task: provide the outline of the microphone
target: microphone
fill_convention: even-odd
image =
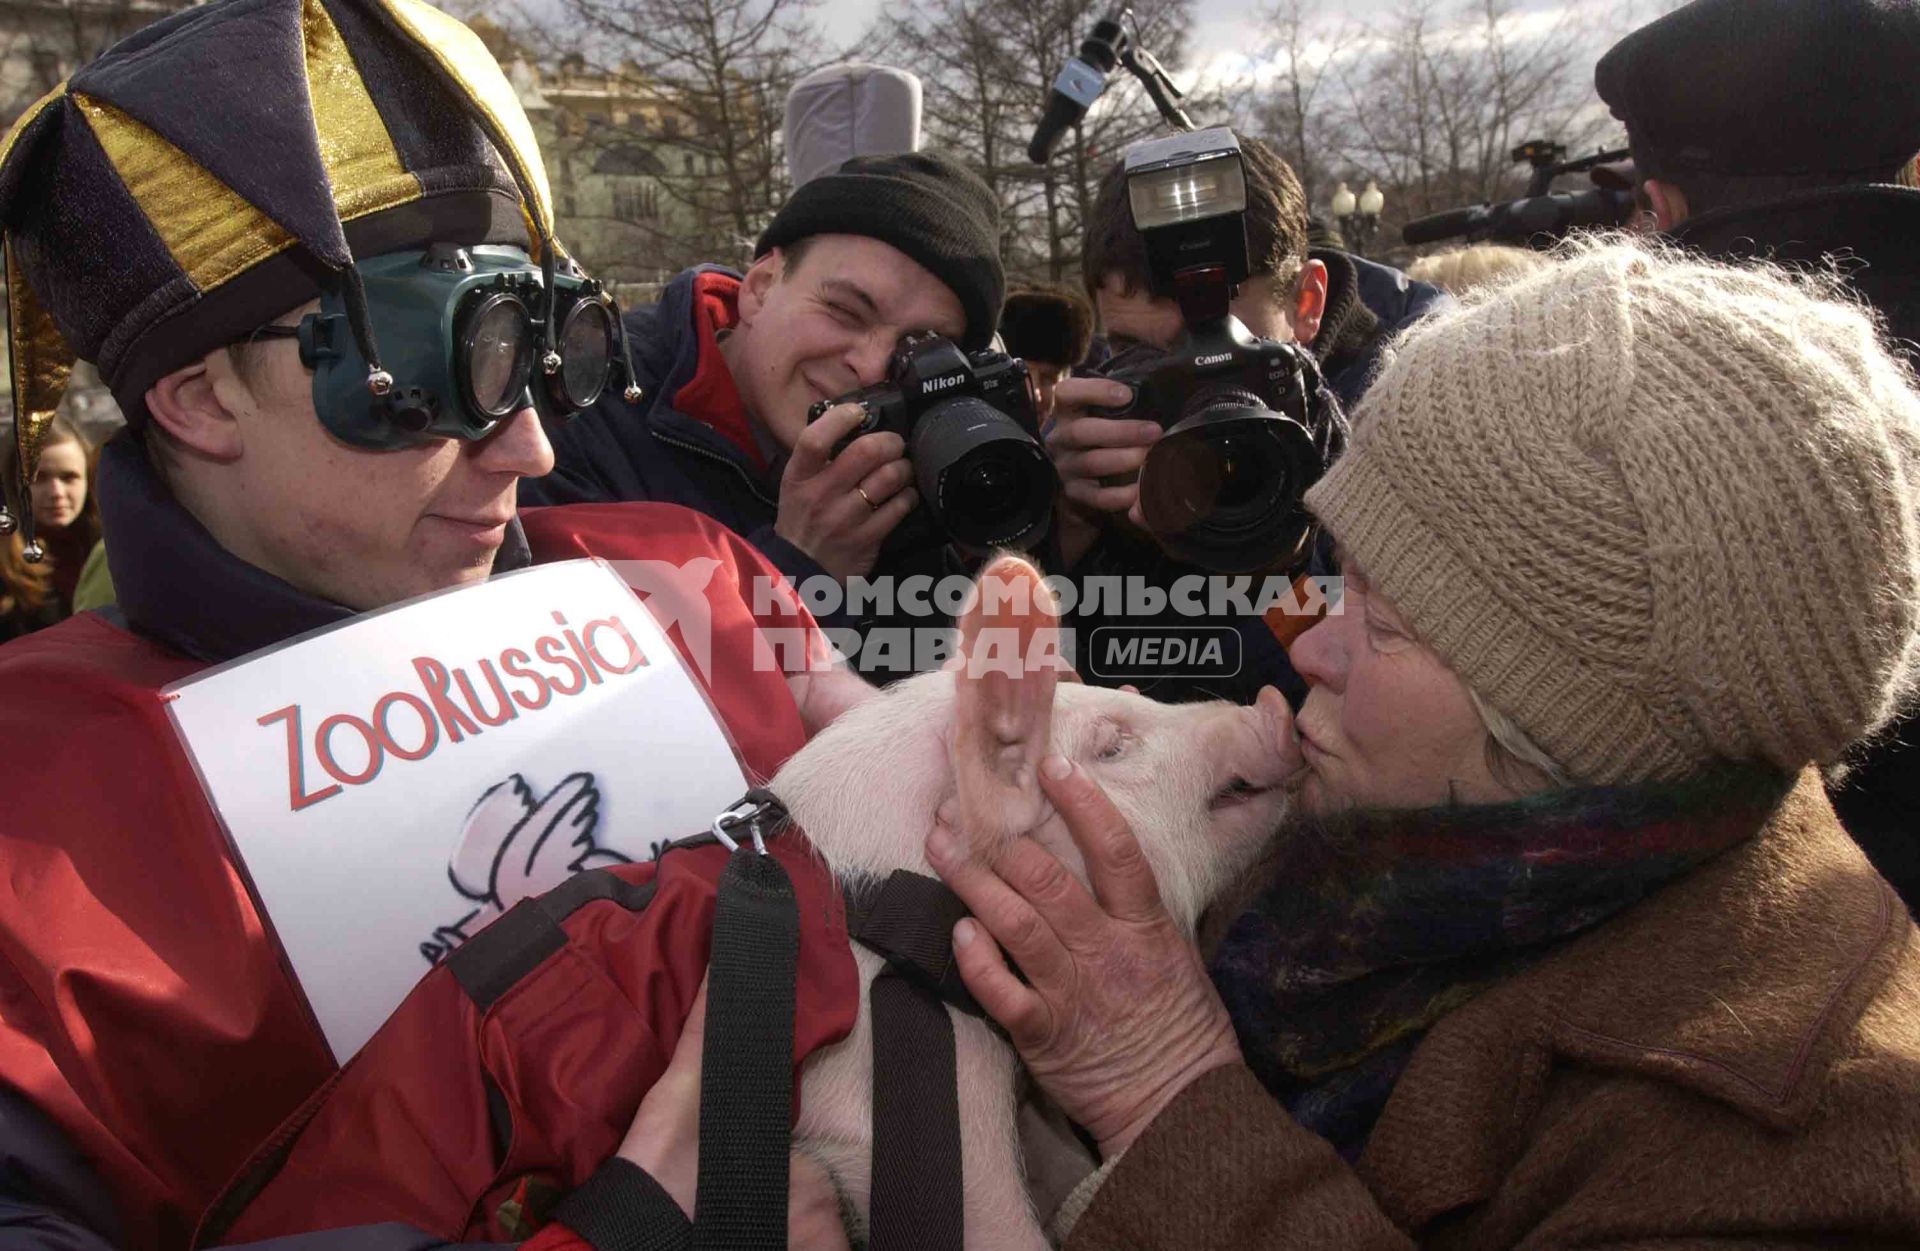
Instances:
[[[1120,14],[1111,14],[1100,19],[1087,39],[1081,43],[1078,55],[1067,60],[1050,91],[1046,109],[1029,145],[1028,156],[1034,164],[1045,164],[1059,138],[1072,126],[1081,120],[1104,90],[1107,77],[1118,64],[1125,41]]]
[[[1592,226],[1611,228],[1624,225],[1631,217],[1635,206],[1630,192],[1613,189],[1598,188],[1575,192],[1554,192],[1498,204],[1486,204],[1449,210],[1410,222],[1401,230],[1405,243],[1416,246],[1464,236],[1472,241],[1498,240],[1523,243],[1538,235],[1561,236],[1572,230]]]
[[[1452,238],[1471,235],[1485,227],[1491,214],[1490,206],[1477,205],[1442,212],[1408,222],[1402,229],[1403,242],[1411,246],[1420,246]]]

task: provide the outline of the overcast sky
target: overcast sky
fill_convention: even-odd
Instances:
[[[1197,64],[1216,55],[1232,55],[1245,50],[1254,5],[1246,0],[1197,0],[1198,24],[1193,36],[1191,52]],[[855,40],[882,9],[881,0],[825,0],[816,10],[833,39],[844,42]],[[1359,17],[1389,10],[1397,0],[1345,0],[1339,7]]]
[[[1266,36],[1257,21],[1258,0],[1196,0],[1196,25],[1190,40],[1191,65],[1229,74],[1244,72],[1248,53],[1262,44]],[[1631,19],[1637,13],[1643,18],[1673,6],[1672,0],[1515,0],[1516,13],[1542,17],[1571,8],[1580,23],[1607,37],[1599,50],[1637,22]],[[832,39],[847,44],[858,38],[882,9],[882,0],[824,0],[816,11]],[[1366,20],[1393,12],[1404,0],[1320,0],[1319,8],[1324,20]],[[1616,32],[1600,30],[1620,26]]]

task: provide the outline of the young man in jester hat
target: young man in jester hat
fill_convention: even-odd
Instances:
[[[842,670],[784,673],[750,662],[749,584],[778,574],[750,548],[709,520],[667,505],[556,511],[522,525],[515,486],[554,463],[535,402],[555,420],[628,383],[616,310],[553,240],[546,180],[525,117],[498,67],[467,29],[417,0],[227,0],[181,12],[122,42],[36,104],[7,135],[0,172],[19,452],[27,476],[74,359],[94,361],[130,422],[104,453],[99,488],[118,603],[0,649],[0,745],[9,773],[0,821],[0,1226],[24,1246],[186,1248],[204,1209],[255,1148],[335,1071],[162,708],[161,688],[199,670],[427,593],[473,584],[546,555],[716,562],[706,593],[717,649],[701,681],[748,768],[764,777],[863,686]],[[434,1241],[418,1230],[389,1225],[313,1236],[357,1249],[415,1247]],[[471,278],[520,298],[470,316]],[[644,1167],[647,1135],[635,1132],[621,1150]]]

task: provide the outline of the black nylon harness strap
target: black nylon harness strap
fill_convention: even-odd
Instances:
[[[915,979],[894,968],[877,976],[870,988],[873,1036],[873,1101],[869,1251],[960,1251],[964,1241],[963,1179],[953,1021],[941,999]]]
[[[873,1102],[869,1251],[959,1251],[964,1241],[964,1200],[954,1026],[947,1005],[981,1018],[985,1015],[962,983],[953,956],[951,929],[968,911],[958,897],[938,879],[901,869],[881,880],[845,891],[849,937],[885,957],[889,967],[871,983]]]
[[[650,1174],[628,1160],[615,1156],[605,1162],[554,1209],[553,1218],[575,1232],[596,1251],[685,1251],[692,1246],[692,1226],[676,1203]]]
[[[565,946],[568,938],[561,926],[573,913],[591,902],[606,900],[635,912],[643,910],[652,900],[656,885],[651,881],[635,885],[604,869],[582,871],[542,895],[524,899],[445,958],[450,973],[479,1010],[483,1012],[547,958]]]
[[[555,1213],[598,1251],[768,1251],[786,1246],[794,1019],[799,923],[793,887],[778,862],[743,843],[722,872],[715,904],[701,1088],[698,1188],[692,1224],[651,1177],[624,1161],[610,1160]],[[954,1026],[946,1005],[986,1019],[959,976],[951,945],[952,927],[968,910],[938,879],[903,870],[844,892],[849,937],[886,958],[889,967],[871,985],[874,1083],[870,1251],[960,1251],[964,1238],[964,1200]],[[645,907],[653,892],[604,873],[579,875],[547,896],[518,905],[448,957],[456,979],[482,1009],[566,942],[558,923],[590,900],[608,898],[630,908]],[[785,810],[770,792],[757,789],[744,798],[727,828],[749,827],[763,836],[786,820]],[[707,833],[669,846],[663,852],[720,841]]]
[[[731,855],[720,879],[714,917],[701,1083],[698,1177],[692,1246],[700,1251],[777,1251],[786,1247],[796,972],[800,921],[792,884],[777,859],[744,847]]]
[[[970,914],[958,897],[938,879],[900,869],[885,879],[845,890],[848,932],[852,939],[885,957],[893,971],[911,980],[947,1004],[976,1017],[984,1017],[984,1011],[965,988],[953,956],[952,931],[956,922]]]

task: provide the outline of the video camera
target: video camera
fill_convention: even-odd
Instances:
[[[1512,161],[1532,167],[1527,196],[1500,204],[1483,204],[1445,211],[1409,222],[1401,231],[1406,244],[1416,246],[1457,238],[1473,242],[1525,243],[1543,235],[1555,239],[1582,227],[1621,227],[1631,220],[1636,207],[1632,191],[1600,185],[1578,192],[1551,192],[1552,181],[1563,175],[1587,172],[1628,158],[1628,149],[1605,151],[1567,162],[1565,145],[1542,140],[1520,144],[1511,154]]]
[[[1296,345],[1255,337],[1229,310],[1230,300],[1250,269],[1244,219],[1246,188],[1239,143],[1223,126],[1135,144],[1123,157],[1132,216],[1145,241],[1153,289],[1179,303],[1185,332],[1170,352],[1127,353],[1104,376],[1134,385],[1133,402],[1108,414],[1154,419],[1166,429],[1138,473],[1139,497],[1147,528],[1164,550],[1176,558],[1219,573],[1243,573],[1299,567],[1308,557],[1315,526],[1301,499],[1342,448],[1344,421],[1311,353]]]
[[[930,333],[904,335],[893,353],[883,382],[811,406],[809,424],[839,403],[861,403],[868,411],[860,425],[833,448],[836,457],[857,437],[878,431],[898,432],[905,441],[924,509],[938,528],[960,545],[983,552],[998,547],[1028,548],[1047,532],[1058,476],[1037,437],[1037,405],[1024,361],[990,349],[969,354],[944,337]]]

